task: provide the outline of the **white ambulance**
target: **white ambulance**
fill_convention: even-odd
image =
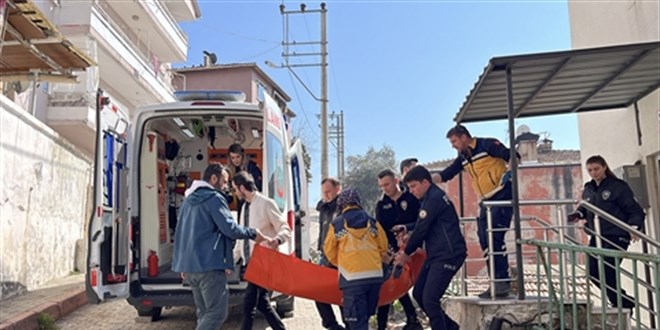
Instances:
[[[186,305],[194,305],[191,290],[171,268],[177,213],[183,199],[183,192],[192,180],[199,179],[209,162],[229,163],[228,148],[232,143],[240,143],[248,155],[262,170],[262,193],[274,200],[287,217],[288,224],[292,229],[292,241],[280,247],[280,251],[308,260],[309,238],[307,212],[307,181],[301,141],[290,139],[290,119],[284,115],[273,99],[266,95],[260,104],[245,103],[243,92],[227,91],[191,91],[177,93],[178,102],[143,107],[138,109],[130,121],[122,117],[108,99],[99,94],[97,98],[97,139],[96,143],[94,212],[89,225],[86,287],[90,303],[98,303],[117,298],[126,298],[136,309],[140,316],[150,316],[154,321],[159,318],[163,307]],[[230,305],[240,304],[246,284],[242,279],[244,268],[237,259],[234,275],[229,279]],[[281,295],[274,299],[279,314],[293,311],[293,297]],[[236,206],[233,202],[231,207],[235,216]]]

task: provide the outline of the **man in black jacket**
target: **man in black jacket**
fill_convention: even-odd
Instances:
[[[380,188],[383,192],[383,196],[377,203],[375,212],[376,214],[376,220],[380,223],[387,235],[389,248],[393,253],[399,250],[398,242],[392,229],[396,226],[405,226],[408,231],[413,231],[416,222],[419,210],[419,202],[417,198],[408,191],[402,191],[399,186],[399,181],[394,172],[389,169],[385,169],[378,174],[378,183]],[[407,321],[403,330],[423,329],[417,318],[416,311],[409,294],[407,292],[398,299],[402,306],[405,312]],[[390,308],[390,304],[378,307],[377,318],[377,330],[386,330]]]
[[[453,277],[462,266],[467,255],[466,243],[459,226],[459,219],[453,204],[445,192],[432,182],[431,173],[424,167],[419,165],[409,170],[404,179],[412,194],[421,201],[420,209],[414,231],[411,235],[404,249],[398,253],[395,259],[395,265],[403,266],[414,252],[425,244],[427,256],[424,264],[413,290],[413,297],[428,316],[433,330],[452,329],[459,329],[458,324],[448,317],[442,309],[440,302]]]
[[[319,234],[317,248],[319,255],[319,264],[329,267],[333,267],[327,261],[323,253],[323,245],[328,232],[328,228],[330,224],[334,219],[336,214],[337,201],[337,197],[340,191],[340,182],[334,178],[329,177],[322,180],[321,186],[322,190],[322,198],[318,203],[316,208],[319,213]],[[345,329],[337,321],[331,304],[316,302],[316,306],[322,320],[322,326],[327,329],[334,330],[340,330]]]

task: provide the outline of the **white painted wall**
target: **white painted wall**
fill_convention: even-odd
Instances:
[[[88,198],[93,169],[91,160],[43,123],[26,112],[4,96],[0,94],[0,175],[1,179],[0,202],[0,280],[2,287],[0,298],[7,297],[20,289],[33,289],[52,279],[65,276],[74,270],[74,254],[76,240],[85,238],[86,211],[91,202]]]
[[[658,183],[651,179],[658,176],[649,175],[656,168],[648,165],[648,160],[660,152],[660,91],[657,90],[638,102],[640,123],[642,136],[642,144],[638,145],[635,112],[633,105],[627,109],[578,114],[578,123],[580,136],[582,163],[589,157],[595,154],[600,154],[606,159],[611,168],[617,168],[623,165],[629,165],[639,161],[647,165],[647,176],[650,180],[650,200],[655,201],[659,199],[657,192]],[[656,41],[660,40],[660,1],[638,1],[634,0],[610,2],[599,1],[569,0],[569,13],[573,48],[583,48],[621,44]],[[652,210],[647,210],[647,221],[652,227],[649,233],[660,239],[659,228],[653,219],[658,217],[657,202]],[[583,171],[585,180],[590,177]]]
[[[640,161],[647,166],[647,172],[649,197],[652,203],[651,209],[647,209],[648,235],[660,239],[660,228],[658,228],[658,192],[660,186],[652,172],[659,170],[652,164],[660,152],[660,92],[657,90],[638,102],[640,129],[642,136],[642,144],[638,144],[638,134],[634,107],[609,111],[601,111],[577,115],[580,138],[582,163],[589,157],[595,154],[603,155],[612,169]],[[623,1],[569,0],[569,15],[573,48],[583,48],[621,44],[656,41],[660,40],[660,2],[631,0]],[[622,285],[631,295],[634,290],[632,282],[624,277]],[[640,242],[630,245],[629,251],[641,252]],[[648,306],[645,292],[640,290],[640,303]],[[631,272],[633,266],[626,260],[621,266]],[[642,313],[642,322],[648,325],[648,313]],[[583,171],[585,180],[590,177]],[[639,273],[643,274],[640,266]]]

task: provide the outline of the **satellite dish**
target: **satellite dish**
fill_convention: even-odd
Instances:
[[[516,130],[516,136],[519,136],[525,133],[530,133],[530,128],[526,125],[522,124],[524,125],[520,125]]]

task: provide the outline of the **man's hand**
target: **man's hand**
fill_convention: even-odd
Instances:
[[[183,272],[180,273],[180,278],[183,280],[187,279],[186,278],[185,273]]]
[[[394,257],[392,250],[388,250],[384,256],[382,258],[382,263],[386,264],[390,264],[392,261]]]
[[[255,243],[258,244],[264,241],[270,240],[270,237],[264,236],[259,229],[255,229],[256,231],[256,236],[254,239]]]
[[[394,263],[395,267],[396,265],[403,266],[410,258],[402,249],[394,258]]]
[[[268,240],[266,244],[271,248],[273,249],[277,249],[280,244],[280,241],[276,238],[270,238],[270,240]]]

